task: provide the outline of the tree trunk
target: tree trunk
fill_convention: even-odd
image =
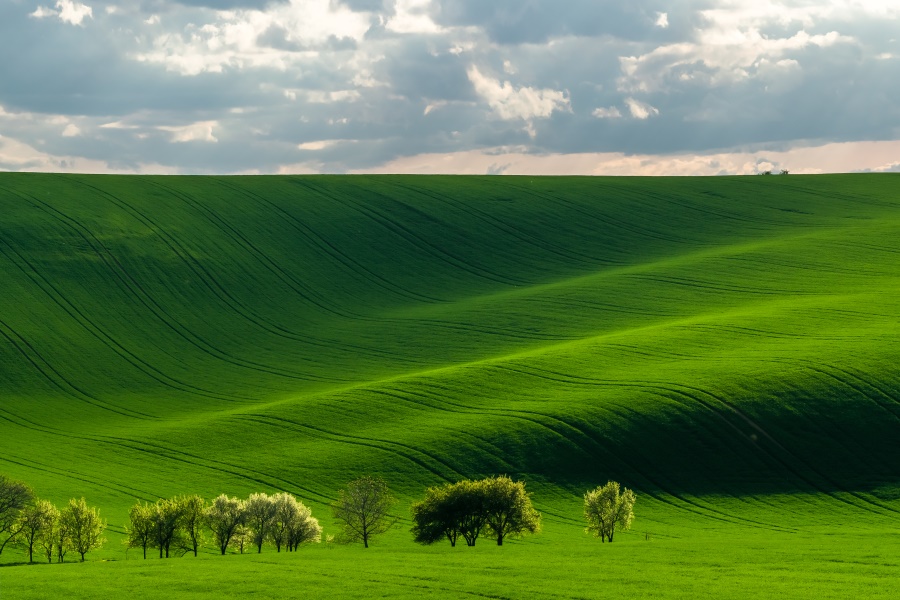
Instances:
[[[145,561],[147,558],[147,547],[145,544],[143,547],[143,557]]]
[[[85,552],[79,552],[81,556],[81,562],[85,562]]]

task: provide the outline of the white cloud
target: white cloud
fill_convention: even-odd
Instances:
[[[82,3],[72,0],[58,0],[55,5],[56,9],[40,6],[29,16],[36,18],[44,18],[52,16],[56,16],[62,21],[77,26],[82,24],[85,18],[93,18],[92,8]]]
[[[159,15],[154,14],[144,20],[144,23],[148,25],[155,25],[160,23],[160,19]]]
[[[621,118],[622,114],[618,108],[614,106],[609,107],[599,107],[595,109],[592,113],[593,116],[600,119],[606,119]]]
[[[669,24],[668,18],[668,14],[664,12],[659,12],[655,24],[657,27],[664,28],[668,28]]]
[[[484,99],[499,118],[506,120],[512,120],[521,119],[529,123],[537,118],[546,118],[551,116],[554,111],[563,110],[571,110],[570,102],[567,92],[550,89],[541,89],[529,87],[515,87],[508,81],[502,83],[498,80],[483,75],[477,67],[473,65],[467,71],[469,80],[473,85],[476,93]]]
[[[213,129],[219,126],[218,121],[204,121],[182,126],[158,126],[157,129],[171,134],[170,142],[177,143],[182,143],[196,141],[214,143],[219,142],[213,133]]]
[[[395,13],[384,26],[387,30],[402,34],[433,34],[441,32],[442,28],[431,19],[429,12],[432,4],[431,0],[396,0]]]
[[[65,127],[62,133],[62,137],[75,137],[81,135],[81,131],[79,127],[74,124],[70,123]]]
[[[643,120],[650,118],[652,116],[657,116],[661,113],[658,109],[649,104],[641,102],[633,98],[625,98],[625,103],[627,106],[632,117],[636,119]]]
[[[86,17],[93,19],[92,8],[84,4],[70,0],[58,0],[56,6],[59,10],[59,17],[62,21],[67,22],[73,25],[80,25]]]
[[[322,150],[344,141],[346,140],[316,140],[318,141],[305,142],[297,145],[299,150],[315,151]]]
[[[212,21],[204,24],[190,23],[179,32],[169,32],[159,35],[153,39],[151,48],[144,48],[131,55],[133,59],[143,62],[163,64],[169,70],[189,77],[206,72],[220,73],[228,69],[241,70],[259,68],[272,68],[285,72],[289,67],[320,59],[320,49],[332,40],[347,38],[360,42],[370,26],[369,18],[364,14],[355,12],[340,4],[321,0],[290,0],[286,3],[271,3],[262,10],[246,10],[216,11]],[[294,49],[276,48],[259,43],[260,37],[273,28],[284,33],[286,43]]]

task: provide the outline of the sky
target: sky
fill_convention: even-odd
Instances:
[[[768,170],[802,173],[900,170],[900,0],[0,0],[0,170],[109,173],[399,173],[664,175],[750,174]]]

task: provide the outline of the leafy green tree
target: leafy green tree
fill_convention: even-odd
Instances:
[[[206,512],[206,523],[212,533],[218,547],[224,556],[238,528],[244,525],[246,517],[244,509],[244,501],[238,498],[232,498],[222,494],[213,500]]]
[[[60,539],[60,510],[54,505],[50,504],[47,511],[45,525],[38,534],[37,542],[41,550],[49,563],[51,563],[55,552],[57,543]],[[66,543],[67,535],[62,535],[62,543]]]
[[[338,492],[338,499],[331,505],[334,517],[341,525],[343,541],[350,542],[362,541],[366,549],[372,537],[386,532],[397,521],[388,514],[396,501],[391,494],[386,483],[380,477],[364,476],[348,483],[346,487]]]
[[[129,519],[130,523],[126,527],[126,538],[124,542],[128,548],[141,548],[143,552],[143,558],[147,559],[147,548],[153,542],[155,533],[154,516],[156,509],[155,505],[139,502],[131,507],[129,511]]]
[[[481,504],[481,498],[473,482],[466,480],[455,483],[428,488],[424,499],[411,506],[413,521],[412,533],[416,542],[424,544],[432,544],[446,537],[453,548],[462,534],[470,547],[474,544],[484,525],[484,515]]]
[[[103,535],[106,526],[100,517],[98,509],[87,505],[85,499],[81,498],[80,500],[71,499],[66,507],[61,513],[60,520],[64,525],[68,533],[68,542],[71,549],[80,554],[83,563],[87,552],[100,548],[106,541]]]
[[[283,492],[271,497],[276,506],[275,515],[270,530],[270,539],[276,546],[279,553],[282,546],[286,546],[289,552],[295,550],[302,542],[319,542],[321,538],[321,528],[317,520],[311,516],[311,510],[289,493]]]
[[[312,517],[310,508],[298,501],[297,506],[297,513],[294,519],[290,523],[287,532],[287,543],[289,551],[296,551],[301,543],[319,543],[321,540],[322,528],[316,518]]]
[[[242,524],[237,527],[230,543],[232,547],[238,548],[240,554],[243,554],[246,548],[252,544],[253,532],[250,528]]]
[[[530,494],[526,492],[524,482],[515,482],[506,475],[485,479],[477,483],[484,497],[483,506],[485,523],[489,532],[497,541],[497,545],[502,545],[505,538],[509,536],[517,536],[527,533],[537,533],[540,529],[540,520],[541,516],[532,505]]]
[[[195,557],[198,555],[198,550],[203,542],[203,529],[207,509],[205,500],[201,497],[197,495],[191,495],[182,497],[177,499],[178,504],[180,505],[182,514],[181,525],[183,533],[183,540],[187,551],[192,551]]]
[[[251,541],[257,548],[259,554],[264,543],[269,539],[276,513],[277,507],[274,500],[264,493],[255,493],[250,495],[245,504],[245,510],[246,518],[245,523],[249,528],[251,532]]]
[[[21,482],[10,479],[4,475],[0,474],[0,555],[7,545],[15,540],[23,525],[20,519],[21,512],[34,501],[34,494],[30,487]]]
[[[452,486],[448,485],[427,488],[424,500],[413,503],[410,508],[413,522],[412,531],[415,542],[427,545],[434,544],[446,537],[454,547],[459,536],[459,520],[457,515],[453,514],[449,499]]]
[[[37,500],[23,509],[20,516],[20,530],[17,542],[26,550],[29,562],[33,562],[34,549],[40,542],[41,537],[46,531],[54,526],[53,522],[58,516],[58,511],[51,502],[44,500]]]
[[[626,488],[620,494],[620,486],[618,482],[609,481],[606,485],[600,486],[585,493],[584,500],[584,516],[588,523],[587,531],[595,534],[603,542],[607,541],[612,542],[617,528],[622,531],[628,530],[634,518],[633,508],[636,500],[634,492]]]
[[[63,519],[63,510],[60,513],[54,535],[57,560],[58,563],[63,563],[66,555],[70,548],[71,534],[70,523]]]
[[[160,499],[152,506],[151,517],[152,534],[151,541],[153,546],[159,549],[159,558],[169,558],[173,547],[177,549],[183,546],[182,531],[183,507],[177,499]]]

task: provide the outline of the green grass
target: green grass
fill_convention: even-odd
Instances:
[[[887,593],[877,579],[895,571],[900,527],[900,345],[900,176],[872,175],[707,178],[213,177],[131,177],[0,174],[0,472],[30,482],[41,496],[60,502],[82,494],[110,520],[110,543],[86,565],[0,567],[0,591],[14,597],[78,590],[98,598],[156,575],[187,591],[195,579],[213,582],[227,559],[236,582],[289,571],[284,587],[362,595],[377,580],[388,595],[458,594],[458,570],[465,565],[475,595],[521,597],[550,584],[559,596],[697,595],[714,584],[732,596],[825,597]],[[300,496],[332,530],[327,507],[337,488],[358,473],[381,474],[401,498],[400,513],[432,483],[503,473],[526,479],[546,522],[545,534],[501,549],[423,549],[413,545],[404,525],[368,556],[348,548],[311,548],[298,555],[127,562],[119,540],[129,505],[162,496],[287,490]],[[638,491],[636,531],[608,548],[586,538],[580,528],[580,494],[611,477]],[[22,554],[6,550],[0,563],[20,562]],[[598,591],[605,576],[618,584]]]

